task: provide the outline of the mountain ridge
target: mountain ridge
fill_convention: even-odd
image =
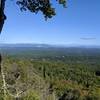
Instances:
[[[100,48],[100,45],[87,45],[73,44],[68,44],[64,45],[58,44],[49,44],[35,43],[1,43],[0,46],[0,48],[5,47],[36,47],[40,48],[43,47],[47,48],[51,47],[56,48],[74,48],[72,47],[77,48]]]

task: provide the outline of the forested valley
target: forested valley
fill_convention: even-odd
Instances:
[[[0,100],[11,100],[100,100],[100,48],[94,48],[74,47],[18,47],[14,46],[16,47],[2,47],[0,51],[2,52],[2,66],[5,77],[5,87],[6,94],[4,94],[2,77],[0,75]]]

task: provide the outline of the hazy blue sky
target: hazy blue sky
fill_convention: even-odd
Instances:
[[[6,1],[8,1],[6,4],[6,10],[5,10],[7,17],[7,19],[4,26],[3,31],[0,37],[0,42],[3,43],[37,43],[56,44],[81,44],[100,45],[100,0],[68,0],[68,8],[66,9],[58,5],[54,5],[56,6],[57,15],[55,17],[51,19],[46,22],[43,17],[43,15],[39,13],[39,14],[36,15],[28,12],[20,12],[19,7],[13,1],[9,0]]]

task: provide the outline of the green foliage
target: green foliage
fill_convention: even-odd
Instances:
[[[29,91],[29,93],[25,96],[23,100],[40,100],[39,94],[33,91]]]
[[[52,7],[51,0],[17,0],[17,3],[20,7],[21,11],[25,10],[24,11],[28,10],[33,13],[39,13],[37,12],[41,11],[46,19],[48,18],[52,18],[52,15],[53,17],[56,13],[55,14],[55,9]],[[65,8],[66,4],[66,0],[56,0],[60,3],[58,4],[62,4]]]
[[[77,90],[66,90],[63,94],[59,99],[60,100],[80,100],[80,92]]]
[[[49,100],[52,98],[57,98],[57,100],[82,100],[100,100],[100,77],[95,74],[98,69],[99,71],[100,67],[100,55],[98,54],[93,55],[93,53],[86,55],[83,53],[81,56],[77,54],[78,55],[73,54],[71,55],[65,54],[60,51],[60,53],[55,51],[48,51],[50,50],[45,51],[44,56],[43,57],[43,53],[44,51],[40,50],[42,51],[35,51],[18,53],[14,52],[14,51],[10,53],[8,52],[9,55],[8,56],[4,55],[4,60],[3,64],[6,77],[6,83],[15,88],[17,92],[24,91],[26,91],[21,95],[22,99],[23,100],[41,100],[42,97],[39,96],[43,96],[42,95]],[[13,94],[12,92],[13,87],[12,89],[8,89],[11,94]],[[3,92],[2,90],[1,93],[1,97],[2,99]],[[1,80],[0,85],[2,85],[2,81]],[[45,90],[45,94],[44,92]]]

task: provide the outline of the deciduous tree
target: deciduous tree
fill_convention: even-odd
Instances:
[[[52,3],[56,1],[50,0],[17,0],[16,3],[18,5],[19,5],[21,11],[25,11],[29,10],[30,12],[35,13],[42,12],[42,13],[47,21],[48,18],[52,18],[55,14],[56,16],[55,8],[52,7]],[[5,4],[6,0],[0,0],[0,33],[1,33],[4,22],[6,18],[6,17],[4,13]],[[55,0],[60,4],[62,4],[65,8],[66,6],[66,0]]]

